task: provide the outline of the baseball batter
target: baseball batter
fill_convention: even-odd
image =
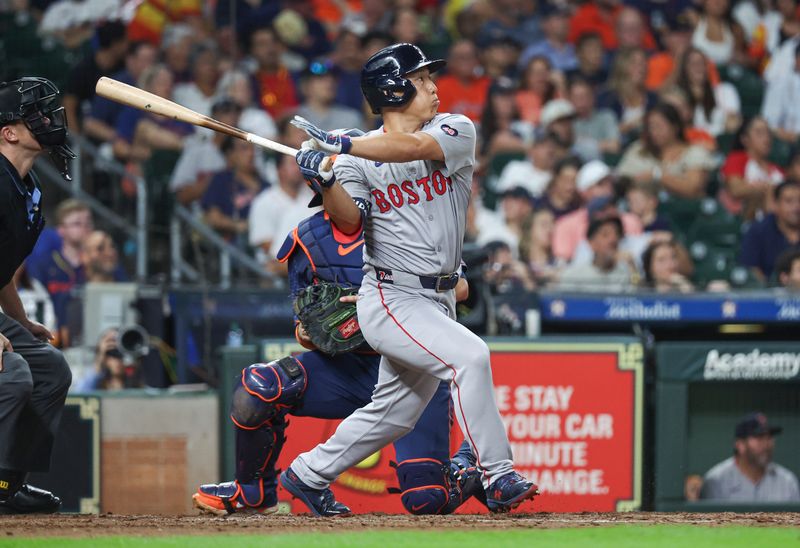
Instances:
[[[472,122],[463,115],[437,114],[438,100],[431,74],[445,65],[443,60],[428,60],[416,46],[397,43],[378,52],[368,60],[362,72],[362,90],[374,113],[382,114],[385,126],[357,139],[325,132],[300,118],[292,122],[312,136],[296,157],[305,177],[322,189],[325,208],[339,228],[350,234],[364,228],[364,275],[357,306],[359,321],[366,341],[381,354],[378,382],[370,403],[347,418],[328,441],[299,456],[281,476],[281,484],[313,510],[332,501],[328,485],[342,472],[412,429],[442,380],[449,381],[456,418],[477,459],[490,510],[504,513],[537,494],[537,486],[513,471],[511,447],[494,400],[489,349],[481,339],[456,321],[454,289],[459,277],[466,214],[475,160],[476,133]],[[339,154],[333,173],[325,154]]]

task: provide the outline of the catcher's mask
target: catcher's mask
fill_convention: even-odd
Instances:
[[[34,77],[25,77],[0,84],[0,127],[19,121],[23,122],[43,149],[48,151],[53,162],[66,179],[70,181],[68,162],[76,156],[67,145],[67,123],[64,107],[59,104],[59,90],[52,82],[44,78]]]

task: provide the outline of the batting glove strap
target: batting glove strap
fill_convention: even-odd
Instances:
[[[330,133],[321,129],[302,117],[296,115],[290,123],[307,133],[311,137],[314,142],[310,147],[315,149],[333,154],[348,154],[352,146],[351,138],[347,135]]]
[[[300,169],[303,176],[306,180],[311,188],[317,190],[318,187],[325,188],[332,186],[335,181],[335,177],[332,167],[326,170],[322,168],[322,163],[327,157],[325,153],[317,150],[305,149],[301,149],[296,156],[296,161]]]

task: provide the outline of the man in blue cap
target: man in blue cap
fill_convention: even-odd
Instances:
[[[774,436],[783,431],[781,427],[770,425],[763,413],[757,412],[746,415],[735,427],[734,455],[711,468],[705,475],[701,498],[732,502],[800,502],[800,492],[796,475],[786,468],[772,461],[774,446]]]

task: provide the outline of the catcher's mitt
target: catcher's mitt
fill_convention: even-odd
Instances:
[[[296,297],[294,303],[294,311],[304,328],[307,334],[318,350],[332,356],[352,351],[361,346],[364,342],[356,314],[356,303],[344,303],[339,301],[340,297],[357,294],[358,289],[351,287],[344,287],[328,282],[321,282],[304,288]]]

